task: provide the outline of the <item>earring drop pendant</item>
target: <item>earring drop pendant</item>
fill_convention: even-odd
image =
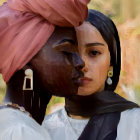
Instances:
[[[30,69],[26,69],[25,72],[24,82],[23,86],[23,90],[33,90],[33,71]],[[27,80],[29,80],[30,87],[27,86]]]
[[[108,85],[112,85],[112,80],[109,76],[107,79],[107,83]]]

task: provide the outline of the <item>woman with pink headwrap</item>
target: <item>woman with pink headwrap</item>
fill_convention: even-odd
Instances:
[[[8,0],[8,2],[3,4],[0,8],[0,73],[2,74],[7,86],[6,96],[3,103],[0,107],[0,140],[32,139],[36,140],[45,138],[49,139],[49,134],[42,129],[40,125],[44,117],[46,108],[52,94],[63,96],[63,95],[68,96],[71,94],[76,94],[80,83],[78,79],[82,76],[81,69],[84,65],[84,64],[77,52],[76,44],[77,45],[75,30],[71,27],[80,25],[83,22],[87,15],[87,4],[90,0],[59,0],[59,4],[57,0]],[[28,114],[32,115],[31,119]]]

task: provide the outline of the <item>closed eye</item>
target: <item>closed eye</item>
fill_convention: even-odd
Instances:
[[[66,56],[71,56],[73,54],[71,52],[65,51],[60,51]]]

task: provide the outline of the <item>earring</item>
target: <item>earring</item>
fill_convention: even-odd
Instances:
[[[32,69],[26,69],[25,72],[24,82],[23,85],[23,101],[25,109],[29,112],[30,112],[31,115],[32,113],[33,101],[34,97],[33,84],[33,73]]]
[[[113,77],[113,71],[111,69],[108,73],[107,83],[108,85],[112,85],[112,81],[111,77]]]
[[[23,91],[26,90],[33,90],[33,71],[30,69],[26,69],[25,72],[24,82],[23,87]],[[31,86],[28,87],[27,81],[29,81],[29,85]]]

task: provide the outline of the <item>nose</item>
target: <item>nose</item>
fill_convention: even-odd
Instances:
[[[76,69],[82,69],[85,65],[84,61],[83,61],[78,53],[73,53],[72,58],[73,64]]]

